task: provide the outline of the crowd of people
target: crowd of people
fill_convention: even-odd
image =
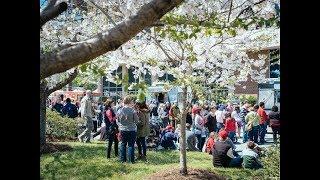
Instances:
[[[244,102],[241,105],[228,103],[227,105],[211,103],[201,105],[197,103],[190,105],[186,116],[181,116],[179,107],[175,104],[167,103],[160,103],[153,101],[148,105],[144,102],[137,101],[131,96],[127,96],[122,99],[116,104],[112,99],[108,99],[103,103],[93,103],[91,91],[86,91],[86,95],[82,99],[80,103],[73,104],[68,97],[63,105],[63,95],[50,107],[54,110],[58,112],[63,116],[74,118],[79,116],[85,120],[86,124],[86,129],[78,136],[79,142],[90,142],[92,138],[97,137],[100,133],[100,140],[106,141],[106,154],[107,158],[111,157],[112,146],[114,143],[114,154],[118,157],[118,145],[120,141],[120,161],[133,163],[136,161],[134,154],[136,144],[138,151],[138,155],[137,159],[146,159],[147,155],[147,138],[152,135],[150,133],[153,128],[158,126],[155,131],[159,131],[155,134],[161,139],[157,143],[157,149],[179,149],[179,145],[181,133],[180,121],[181,117],[186,117],[186,147],[188,151],[200,151],[213,155],[213,165],[225,167],[242,167],[255,169],[263,167],[258,159],[261,154],[261,150],[258,145],[266,143],[265,136],[267,130],[267,126],[271,126],[273,133],[273,141],[277,144],[280,131],[280,113],[277,106],[272,107],[271,113],[266,113],[263,101],[254,105]],[[247,147],[243,151],[241,157],[235,150],[235,143],[247,143]],[[242,142],[237,141],[240,137],[244,138]]]

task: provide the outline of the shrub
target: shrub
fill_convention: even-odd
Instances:
[[[254,105],[257,103],[257,97],[250,95],[241,95],[240,94],[239,99],[241,102],[247,101],[249,104]]]
[[[265,174],[269,176],[270,177],[280,177],[280,146],[278,145],[273,145],[266,151],[265,155],[266,156],[261,159],[263,164],[265,168]]]
[[[275,179],[280,179],[280,146],[278,145],[273,145],[266,150],[263,157],[261,159],[262,165],[263,163],[263,168],[253,172],[253,176],[257,178],[261,178],[260,177],[264,179],[270,178]]]
[[[80,124],[83,124],[83,120],[79,119],[81,118],[75,119],[64,117],[63,117],[58,113],[49,109],[47,109],[46,118],[47,116],[46,123],[46,134],[48,137],[61,140],[61,139],[65,140],[66,139],[74,139],[76,134],[78,133],[78,128]]]

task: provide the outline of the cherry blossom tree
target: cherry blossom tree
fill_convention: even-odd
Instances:
[[[120,13],[124,10],[125,19],[114,27],[110,29],[101,31],[88,39],[75,43],[72,42],[65,44],[59,48],[54,48],[49,52],[45,54],[41,52],[40,57],[40,77],[42,79],[54,74],[63,72],[71,68],[87,62],[109,51],[113,51],[119,48],[121,45],[129,40],[146,27],[150,26],[164,15],[182,2],[182,0],[161,0],[129,1],[108,1],[112,4],[104,3],[105,5],[114,6],[115,9],[118,8]],[[50,0],[48,6],[41,11],[40,16],[40,28],[45,28],[45,23],[56,17],[67,9],[66,6],[66,2],[62,2],[56,4],[57,0]],[[59,33],[65,33],[65,37],[68,37],[68,27],[63,31],[59,31]],[[53,23],[57,23],[57,26],[66,26],[66,22],[58,23],[60,22],[51,22]],[[89,15],[95,12],[88,12],[89,17],[98,17]],[[76,17],[73,13],[70,18],[76,19]],[[71,29],[69,26],[69,30],[74,30],[71,24]],[[82,31],[81,27],[77,28]],[[91,18],[87,18],[89,22]],[[76,36],[77,32],[72,36]],[[87,16],[84,13],[83,16]]]
[[[132,39],[122,46],[121,51],[115,51],[108,54],[110,62],[108,69],[109,78],[112,79],[111,72],[119,67],[119,64],[126,64],[127,67],[134,66],[136,70],[134,73],[137,78],[141,74],[149,72],[153,75],[160,77],[167,73],[172,74],[176,79],[173,85],[180,85],[183,91],[181,112],[180,115],[181,128],[180,161],[180,173],[187,174],[185,143],[185,122],[187,110],[187,87],[192,87],[190,88],[201,96],[201,84],[204,80],[208,83],[214,83],[231,88],[240,81],[244,81],[250,76],[257,81],[261,81],[265,79],[264,75],[267,70],[261,68],[265,62],[266,56],[260,55],[258,60],[250,59],[248,55],[248,51],[258,51],[262,48],[277,45],[279,45],[279,28],[276,26],[279,20],[274,9],[268,8],[272,2],[268,1],[251,2],[249,7],[244,5],[247,1],[228,1],[217,5],[217,1],[188,1],[183,4],[175,11],[166,15],[160,21],[164,23],[163,27],[150,28],[138,34],[137,38]],[[257,9],[256,6],[264,5]],[[209,9],[212,7],[218,7],[215,9]],[[229,6],[224,4],[230,2]],[[230,8],[223,8],[226,6]],[[244,6],[245,8],[238,7]]]
[[[51,21],[42,26],[43,48],[49,51],[41,54],[41,77],[44,78],[56,73],[61,72],[89,61],[99,56],[105,59],[105,68],[106,77],[110,80],[118,80],[110,74],[120,66],[135,67],[135,78],[148,72],[159,77],[166,73],[171,74],[176,78],[174,85],[179,85],[183,90],[183,100],[180,116],[181,125],[180,168],[180,173],[187,175],[185,134],[185,123],[187,100],[187,86],[201,95],[201,82],[214,83],[231,87],[238,82],[245,79],[250,75],[253,79],[260,81],[264,79],[262,75],[265,70],[261,68],[266,57],[261,55],[257,61],[248,57],[247,51],[258,51],[263,47],[279,44],[279,31],[278,24],[279,20],[278,1],[268,0],[187,0],[179,6],[182,1],[167,1],[163,0],[143,1],[132,0],[124,1],[113,0],[106,2],[89,0],[87,4],[93,5],[82,15],[81,20],[64,22],[59,24],[60,19],[75,19],[77,16],[58,16],[57,21]],[[177,6],[170,14],[163,15]]]

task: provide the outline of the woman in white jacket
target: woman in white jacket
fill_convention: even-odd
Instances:
[[[205,142],[205,138],[202,138],[202,134],[206,133],[205,132],[205,126],[204,128],[205,123],[205,120],[200,114],[201,109],[199,108],[198,107],[195,111],[195,123],[194,121],[195,129],[195,134],[197,138],[198,142],[197,147],[201,152],[201,150]]]

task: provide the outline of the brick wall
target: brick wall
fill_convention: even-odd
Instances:
[[[252,79],[249,74],[248,77],[247,81],[241,82],[240,81],[240,85],[236,85],[235,88],[234,93],[237,94],[244,94],[257,95],[258,93],[258,83],[252,80]],[[249,52],[247,53],[249,57],[254,59],[258,59],[258,54],[269,54],[269,50],[261,50],[263,51],[255,52]],[[266,62],[262,68],[264,68],[269,67],[269,57],[268,59],[267,57]],[[269,68],[268,69],[266,72],[266,78],[269,78]],[[252,65],[253,70],[254,69],[258,69],[259,68]]]

